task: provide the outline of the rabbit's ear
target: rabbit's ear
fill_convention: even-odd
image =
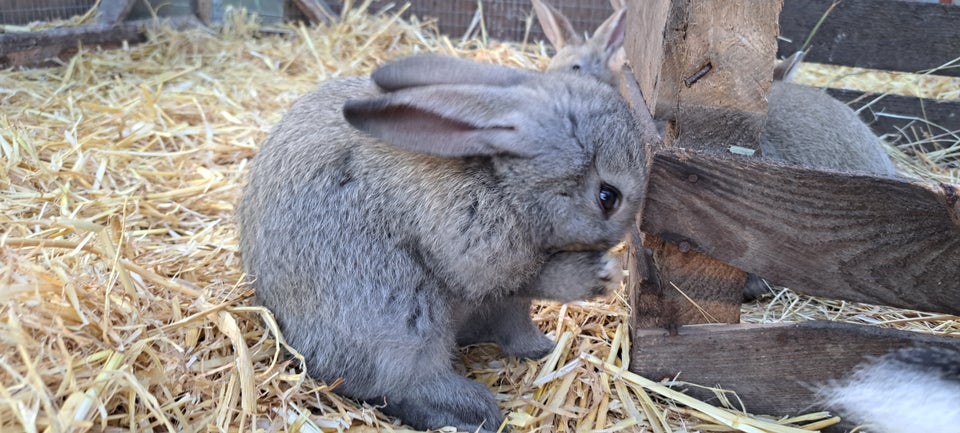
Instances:
[[[386,91],[393,91],[411,87],[446,84],[474,84],[498,86],[509,86],[518,84],[534,76],[533,72],[504,66],[482,63],[470,60],[434,54],[421,54],[407,57],[388,63],[380,67],[370,76],[376,85]]]
[[[354,127],[389,143],[414,152],[447,157],[458,157],[505,154],[527,157],[537,154],[533,140],[523,138],[519,130],[522,123],[529,124],[527,113],[532,111],[529,93],[516,88],[468,85],[464,86],[429,86],[412,88],[367,99],[347,101],[343,108],[343,116]]]
[[[796,51],[794,54],[778,63],[774,69],[774,76],[773,78],[775,81],[790,82],[799,68],[799,65],[805,56],[806,52],[804,51]]]
[[[625,8],[625,4],[624,1],[626,0],[610,0],[611,5],[616,12]]]
[[[589,43],[598,49],[602,49],[604,54],[604,59],[609,59],[617,50],[623,46],[625,33],[626,17],[626,9],[619,9],[599,26],[591,37]]]
[[[555,49],[559,50],[563,48],[567,45],[580,45],[584,43],[583,38],[579,35],[570,22],[563,14],[544,0],[532,0],[535,12],[545,34]]]

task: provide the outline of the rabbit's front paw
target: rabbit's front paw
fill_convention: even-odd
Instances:
[[[617,258],[613,255],[609,253],[605,253],[601,258],[600,263],[600,268],[597,275],[600,284],[595,287],[595,296],[603,296],[619,289],[623,281],[624,276],[624,272]]]
[[[565,252],[555,254],[544,266],[538,279],[529,286],[521,291],[521,295],[564,302],[589,299],[604,295],[619,288],[623,278],[623,272],[615,256],[605,252],[597,252]]]

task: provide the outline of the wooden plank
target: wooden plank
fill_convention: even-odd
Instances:
[[[337,15],[333,12],[329,5],[323,0],[293,0],[293,4],[304,13],[311,22],[318,23],[332,23]]]
[[[758,150],[759,137],[766,115],[765,95],[771,83],[779,2],[752,0],[733,2],[717,0],[695,2],[662,0],[652,1],[634,0],[627,2],[627,31],[625,47],[630,64],[635,67],[640,91],[657,119],[668,120],[664,145],[692,147],[722,152],[731,144]],[[676,243],[645,232],[642,246],[632,245],[633,265],[644,265],[644,269],[633,269],[628,289],[634,302],[634,327],[675,327],[683,324],[712,322],[739,323],[740,302],[746,276],[744,272],[693,250],[686,243]]]
[[[916,128],[918,132],[925,132],[932,136],[939,135],[949,131],[960,131],[960,101],[954,100],[937,100],[888,94],[876,100],[880,95],[851,90],[828,88],[828,93],[839,100],[848,103],[852,108],[857,109],[869,105],[865,110],[861,111],[860,116],[878,135],[891,134],[901,135],[901,130],[910,127]],[[915,141],[917,137],[906,131],[908,141]],[[924,119],[932,125],[923,122],[915,119]]]
[[[100,0],[97,10],[98,15],[97,20],[99,24],[116,24],[122,22],[129,14],[136,0]]]
[[[751,325],[703,325],[682,327],[673,335],[662,330],[635,330],[631,358],[631,370],[652,380],[673,379],[703,385],[718,386],[735,392],[749,413],[779,416],[796,415],[822,409],[816,402],[812,387],[842,377],[869,356],[877,356],[899,348],[918,345],[952,346],[960,349],[960,339],[834,322],[811,321],[791,324]],[[714,394],[691,386],[689,393],[712,404],[719,404]],[[843,422],[839,427],[826,430],[839,432],[854,426]],[[734,405],[739,400],[730,397]]]
[[[196,15],[204,24],[208,25],[212,25],[214,21],[213,0],[196,0]]]
[[[145,28],[157,24],[152,20],[139,20],[113,25],[99,24],[81,27],[57,28],[33,32],[0,34],[0,67],[21,66],[29,66],[44,63],[47,57],[56,55],[65,50],[74,49],[80,44],[88,46],[117,44],[126,41],[137,43],[145,40]],[[198,25],[196,18],[192,16],[164,19],[160,23],[177,28],[183,28]],[[43,57],[22,56],[22,53],[42,53]]]
[[[688,247],[779,284],[816,296],[960,315],[960,186],[826,171],[704,152],[663,150],[654,157],[641,230],[675,243],[686,243]]]
[[[934,68],[956,58],[960,53],[960,7],[951,5],[890,0],[844,0],[837,5],[814,36],[806,61],[888,70],[914,72]],[[786,0],[780,18],[781,35],[787,40],[780,40],[778,56],[783,57],[791,54],[800,48],[824,12],[833,4],[835,0]],[[952,68],[936,72],[941,75],[960,76],[960,68]]]

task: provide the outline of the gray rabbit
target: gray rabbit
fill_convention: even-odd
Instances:
[[[861,172],[896,177],[897,171],[878,138],[853,110],[821,90],[789,82],[803,58],[804,52],[799,52],[776,66],[771,90],[768,96],[767,120],[760,138],[760,148],[764,158],[816,168],[850,172]],[[625,58],[622,47],[625,29],[623,4],[613,1],[615,11],[586,42],[578,36],[567,18],[543,0],[532,0],[535,11],[548,38],[558,50],[546,70],[571,70],[591,75],[608,84],[615,85]],[[748,274],[743,300],[751,300],[770,292],[767,284],[754,274]],[[658,121],[658,129],[662,130],[663,123]]]
[[[896,350],[858,366],[853,373],[841,380],[823,387],[819,392],[821,400],[827,407],[858,423],[863,424],[872,432],[880,433],[935,432],[960,432],[960,351],[955,348],[931,346],[922,346]]]
[[[534,9],[545,35],[557,51],[547,67],[547,71],[571,71],[591,75],[609,84],[614,85],[625,60],[625,53],[623,43],[625,35],[626,11],[622,0],[610,0],[615,12],[600,25],[589,38],[584,39],[576,30],[567,17],[545,0],[531,0]]]
[[[635,219],[645,191],[645,145],[657,138],[610,87],[578,74],[546,74],[433,55],[418,55],[384,65],[370,77],[353,77],[328,82],[296,103],[268,136],[254,162],[239,210],[240,246],[245,271],[253,277],[257,301],[272,310],[287,341],[304,355],[310,376],[329,383],[342,378],[337,393],[374,404],[419,430],[451,426],[464,430],[495,431],[504,420],[490,390],[455,373],[451,360],[458,344],[495,341],[507,355],[538,358],[550,352],[554,344],[535,327],[530,317],[531,299],[567,301],[597,297],[618,286],[623,274],[607,250],[619,242]]]

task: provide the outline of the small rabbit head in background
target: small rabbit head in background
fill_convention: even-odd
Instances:
[[[547,71],[565,70],[584,73],[595,77],[609,84],[616,83],[616,76],[625,61],[625,52],[623,48],[626,20],[626,10],[621,0],[611,0],[615,12],[597,28],[589,38],[585,39],[576,30],[566,16],[544,0],[532,0],[535,12],[546,36],[557,51],[547,67]]]

